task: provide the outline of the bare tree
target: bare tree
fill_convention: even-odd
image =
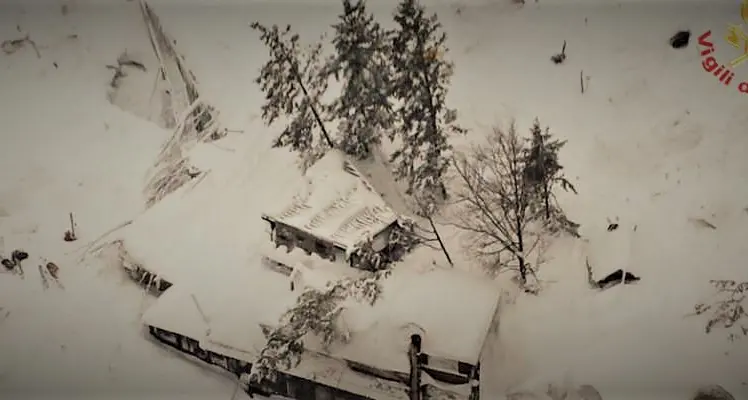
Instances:
[[[534,274],[527,257],[536,248],[540,237],[534,233],[531,225],[538,215],[533,210],[532,203],[534,199],[532,189],[526,178],[523,153],[527,142],[517,134],[514,123],[506,130],[494,127],[485,145],[475,145],[467,155],[455,157],[454,164],[461,187],[456,194],[456,200],[461,208],[452,224],[468,234],[468,250],[490,271],[496,273],[502,268],[510,267],[518,269],[520,285],[526,288],[527,276]],[[507,260],[503,255],[509,255]]]

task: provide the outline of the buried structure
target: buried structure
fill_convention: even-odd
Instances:
[[[260,216],[274,227],[271,237],[261,241],[267,249],[262,254],[243,255],[248,242],[243,230],[221,235],[225,227],[237,221],[225,207],[205,217],[205,225],[198,236],[185,229],[173,228],[170,246],[189,248],[203,245],[199,253],[184,255],[154,250],[125,239],[122,244],[132,250],[140,268],[172,282],[143,316],[143,323],[159,342],[199,360],[235,374],[249,393],[275,394],[295,399],[478,399],[480,375],[479,359],[499,304],[499,293],[490,281],[456,269],[438,267],[429,262],[410,261],[416,254],[390,266],[387,275],[352,266],[348,256],[356,252],[357,242],[382,241],[376,248],[385,253],[391,246],[388,240],[397,227],[397,216],[339,153],[333,151],[310,170],[296,195],[276,211]],[[297,363],[279,364],[273,380],[251,381],[247,379],[254,363],[260,365],[270,332],[283,325],[285,312],[299,304],[310,291],[324,292],[343,282],[364,282],[376,285],[376,301],[360,300],[358,295],[345,296],[334,308],[335,340],[326,341],[309,331],[300,338],[304,348]],[[279,226],[295,228],[298,241],[278,243]],[[152,219],[153,226],[165,226],[162,220]],[[232,199],[232,204],[241,205],[245,199]],[[194,209],[184,210],[186,214],[195,215]]]
[[[343,260],[353,267],[368,269],[357,256],[362,244],[367,243],[372,251],[388,261],[397,261],[406,249],[401,246],[405,244],[396,239],[401,231],[397,216],[348,157],[338,150],[331,150],[306,171],[303,186],[290,202],[276,212],[263,214],[262,218],[270,224],[272,241],[278,246],[284,246],[289,250],[299,248],[310,254],[315,254],[330,261]]]
[[[298,364],[277,371],[275,380],[262,382],[247,390],[267,394],[275,394],[296,399],[408,399],[411,385],[417,387],[421,398],[477,399],[479,380],[479,357],[493,319],[499,296],[491,285],[465,273],[436,267],[421,269],[403,264],[395,267],[391,275],[383,280],[380,298],[373,306],[351,300],[346,302],[335,324],[345,338],[328,346],[320,345],[321,339],[310,333],[303,338],[305,349]],[[164,292],[143,318],[151,334],[161,342],[206,362],[228,370],[239,378],[248,375],[267,342],[265,333],[276,325],[284,312],[294,304],[305,289],[316,288],[338,277],[325,262],[308,263],[296,265],[292,278],[258,266],[253,273],[217,277],[211,282],[176,285]],[[410,362],[414,352],[416,361]],[[414,372],[418,379],[413,381]]]

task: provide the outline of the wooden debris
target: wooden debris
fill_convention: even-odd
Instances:
[[[26,44],[31,45],[35,52],[37,56],[37,58],[41,58],[41,55],[35,42],[31,39],[28,34],[22,38],[16,39],[6,40],[1,43],[0,46],[5,54],[10,55],[25,47]]]
[[[59,268],[56,264],[52,262],[48,262],[46,265],[47,270],[54,279],[58,279],[59,277]]]
[[[551,59],[555,64],[560,64],[564,62],[566,58],[565,52],[566,46],[566,41],[564,40],[561,52],[552,56]]]
[[[66,231],[65,231],[63,240],[67,242],[72,242],[77,240],[77,238],[75,232],[75,224],[73,214],[72,212],[69,213],[70,229]]]
[[[690,41],[691,33],[689,30],[677,31],[670,39],[669,42],[672,48],[677,49],[681,49],[687,47]]]
[[[690,222],[692,222],[696,227],[703,228],[708,228],[714,230],[718,229],[715,225],[705,219],[701,218],[689,218]]]
[[[49,288],[50,284],[50,279],[61,289],[65,289],[59,279],[59,267],[55,263],[51,262],[47,262],[45,266],[38,265],[38,269],[43,286],[45,290]]]

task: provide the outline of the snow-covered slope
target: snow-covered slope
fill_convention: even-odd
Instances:
[[[40,58],[28,44],[13,54],[0,53],[0,183],[0,250],[6,258],[14,248],[24,248],[31,256],[24,264],[24,278],[4,271],[0,274],[0,398],[118,397],[164,398],[173,393],[204,393],[228,399],[235,385],[154,345],[143,336],[139,317],[149,301],[117,268],[92,260],[79,265],[76,250],[122,221],[133,218],[141,211],[143,178],[169,133],[108,103],[106,95],[112,72],[107,69],[125,49],[145,55],[151,50],[136,4],[97,8],[70,8],[64,17],[59,6],[17,8],[0,4],[0,41],[22,38],[27,32],[38,47]],[[45,291],[37,266],[49,260],[59,265],[60,288],[52,282]],[[78,242],[63,242],[64,230],[69,229],[68,212],[74,212]],[[150,94],[152,79],[145,89]],[[146,58],[145,66],[154,67]]]
[[[547,382],[567,380],[596,385],[605,398],[684,398],[699,383],[721,383],[739,398],[748,396],[746,342],[728,343],[722,330],[705,336],[703,317],[684,317],[711,292],[708,279],[748,280],[742,238],[746,232],[746,189],[748,139],[744,136],[748,98],[734,89],[748,74],[739,67],[731,90],[703,71],[695,37],[687,50],[673,50],[666,42],[675,29],[689,28],[696,36],[711,28],[720,57],[727,59],[726,22],[739,23],[737,1],[680,4],[552,5],[542,2],[519,8],[505,4],[476,7],[436,7],[446,28],[457,67],[450,98],[474,136],[492,124],[514,118],[524,131],[535,116],[569,141],[561,157],[580,194],[561,198],[570,216],[582,224],[583,241],[559,240],[550,248],[540,272],[546,288],[538,298],[524,296],[502,307],[499,334],[490,344],[482,371],[485,398],[493,399],[523,387],[542,390]],[[110,76],[106,68],[125,47],[149,50],[135,3],[118,7],[75,8],[64,18],[57,9],[2,12],[1,39],[18,37],[17,23],[40,45],[41,60],[29,48],[0,58],[3,104],[1,207],[11,216],[0,219],[6,252],[18,245],[60,264],[65,290],[40,290],[35,263],[29,261],[26,279],[0,274],[0,319],[0,359],[0,391],[61,388],[113,391],[137,388],[145,394],[197,388],[230,397],[233,386],[155,348],[141,336],[138,314],[146,305],[139,292],[114,270],[74,265],[73,246],[60,241],[70,210],[77,213],[81,245],[140,211],[142,178],[167,133],[105,103],[105,89]],[[243,130],[222,142],[198,147],[193,156],[202,169],[211,171],[198,190],[177,192],[136,220],[125,235],[151,262],[241,262],[268,238],[258,214],[277,197],[288,195],[297,177],[292,155],[268,148],[276,130],[263,127],[258,115],[262,96],[252,81],[266,54],[248,22],[291,23],[305,38],[314,39],[334,20],[338,6],[264,4],[248,7],[181,7],[159,0],[152,4],[200,80],[202,90],[221,111],[228,129]],[[226,260],[200,259],[201,251],[183,251],[193,244],[221,247],[220,238],[203,234],[203,223],[250,238]],[[643,277],[640,283],[599,293],[587,289],[584,264],[587,257],[599,276],[621,267]],[[567,61],[558,67],[548,60],[567,40]],[[457,236],[448,245],[466,267]],[[167,234],[171,228],[191,237],[188,245]],[[607,218],[621,223],[617,232],[606,232]],[[80,35],[75,44],[65,38],[70,32]],[[580,70],[588,90],[580,94]],[[228,210],[237,210],[233,218],[218,218]],[[697,220],[708,220],[716,229],[704,228]],[[200,212],[200,225],[190,219]]]
[[[494,360],[486,360],[487,394],[492,398],[507,390],[566,379],[597,384],[605,396],[641,394],[682,396],[701,383],[719,382],[737,393],[745,390],[740,373],[744,361],[740,344],[729,345],[720,331],[706,336],[703,318],[685,318],[695,304],[711,293],[708,278],[745,278],[739,263],[744,254],[737,239],[743,230],[745,188],[741,185],[748,166],[742,156],[747,144],[742,136],[746,98],[734,88],[726,88],[702,70],[695,37],[711,28],[723,59],[729,56],[720,40],[727,23],[740,21],[735,2],[689,4],[626,4],[611,6],[552,6],[528,4],[520,10],[504,5],[465,8],[456,14],[454,6],[437,9],[449,34],[457,70],[450,97],[474,135],[491,124],[515,118],[523,131],[536,116],[569,142],[562,158],[581,194],[562,198],[569,214],[581,224],[585,241],[558,241],[548,252],[540,274],[548,289],[538,298],[521,298],[512,306],[505,306],[498,342],[492,351]],[[292,25],[306,38],[314,39],[337,14],[335,7],[307,8],[297,14],[281,6],[263,5],[245,9],[203,8],[200,13],[161,4],[162,19],[180,39],[194,69],[215,93],[254,92],[247,71],[256,71],[265,53],[251,41],[255,34],[245,25],[252,20]],[[642,276],[641,284],[597,294],[586,287],[585,258],[589,258],[599,278],[621,267]],[[666,42],[677,29],[691,29],[694,34],[690,48],[674,51]],[[209,35],[189,28],[205,20],[220,20],[221,34]],[[209,74],[216,63],[243,76],[239,82]],[[548,57],[559,51],[563,40],[567,40],[567,63],[553,66]],[[254,113],[249,99],[257,95],[246,94],[232,106]],[[698,228],[699,217],[717,225],[717,230]],[[608,219],[619,221],[619,231],[607,232]],[[580,94],[580,70],[586,85],[585,95]],[[455,253],[459,251],[456,237],[450,244]],[[385,17],[388,10],[376,9]]]

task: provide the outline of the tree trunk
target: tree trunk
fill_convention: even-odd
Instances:
[[[320,127],[324,138],[329,146],[333,149],[335,147],[321,119],[321,118],[314,105],[310,106],[316,121]],[[309,99],[309,95],[307,90],[301,79],[301,77],[295,67],[294,69],[294,75],[296,80],[305,96]]]
[[[428,216],[428,220],[433,231],[447,260],[451,267],[452,265],[453,267],[453,262],[449,254],[433,221],[432,217]]]
[[[518,258],[519,266],[520,279],[521,285],[525,285],[527,281],[527,270],[526,263],[524,257],[524,246],[523,239],[522,224],[518,221],[516,225],[517,231],[516,233],[518,238],[517,249],[517,253],[516,257]]]

